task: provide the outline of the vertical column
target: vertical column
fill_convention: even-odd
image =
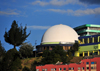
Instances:
[[[99,49],[98,51],[98,56],[99,54]]]
[[[93,54],[94,56],[94,52],[93,50]]]
[[[100,39],[99,41],[100,36],[98,36],[98,43],[100,41]]]
[[[94,36],[92,39],[92,43],[94,43]]]
[[[84,57],[84,53],[83,51],[83,55]]]
[[[88,39],[88,44],[89,42],[89,37]]]
[[[84,39],[82,39],[83,45],[84,43]]]
[[[88,57],[89,55],[89,50],[88,52]]]
[[[79,56],[79,51],[77,54],[78,58]]]

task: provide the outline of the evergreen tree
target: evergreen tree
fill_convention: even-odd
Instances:
[[[3,46],[2,45],[0,40],[0,61],[2,59],[6,52]]]
[[[19,52],[20,52],[22,57],[27,58],[28,57],[32,57],[33,55],[33,46],[32,45],[27,43],[23,43],[20,47]]]
[[[30,32],[27,36],[26,33],[26,28],[27,30],[26,25],[24,29],[22,26],[18,27],[18,26],[15,20],[14,20],[9,31],[7,32],[6,30],[4,36],[6,42],[15,46],[14,47],[15,49],[17,45],[18,46],[22,44],[22,41],[23,43],[26,39],[30,34]]]
[[[2,65],[0,69],[2,69],[0,71],[19,71],[17,70],[21,69],[21,63],[20,56],[19,52],[15,49],[11,49],[8,51],[7,52],[4,57],[1,63],[1,65]]]
[[[23,71],[30,71],[30,69],[29,68],[25,66],[22,70]]]

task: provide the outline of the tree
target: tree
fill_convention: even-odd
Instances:
[[[23,71],[30,71],[30,69],[29,68],[25,66],[22,70]]]
[[[27,43],[23,43],[20,47],[19,52],[20,52],[22,57],[27,58],[28,57],[32,57],[33,55],[33,46],[32,45]]]
[[[26,25],[24,29],[22,26],[18,27],[18,26],[15,20],[14,20],[9,31],[7,32],[6,30],[4,36],[6,42],[15,46],[14,47],[15,49],[17,45],[18,46],[22,44],[30,34],[30,32],[27,36],[26,33],[26,28],[27,30]]]
[[[4,48],[1,43],[1,40],[0,43],[0,62],[4,56],[6,52]]]
[[[47,50],[43,51],[43,56],[42,54],[43,58],[41,61],[41,64],[44,64],[42,65],[47,64],[54,64],[58,61],[60,61],[64,63],[66,63],[67,58],[66,53],[61,46],[56,46],[55,49],[54,47],[52,51]]]
[[[1,63],[2,65],[1,69],[0,67],[1,70],[0,71],[17,71],[22,68],[21,65],[20,55],[18,51],[15,49],[11,49],[8,51],[7,52],[4,57]]]

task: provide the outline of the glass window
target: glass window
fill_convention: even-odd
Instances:
[[[51,71],[53,71],[53,68],[51,68]]]
[[[96,62],[93,63],[96,64]]]
[[[47,69],[44,70],[47,71]]]
[[[56,68],[54,68],[54,71],[56,71]]]
[[[66,68],[62,69],[65,70],[66,70]]]
[[[94,43],[98,42],[98,37],[94,37]]]
[[[82,67],[82,70],[84,70],[84,67]]]
[[[59,70],[62,70],[62,68],[59,68]]]
[[[74,67],[72,67],[72,70],[74,70]]]
[[[71,70],[71,68],[68,69]]]
[[[89,62],[86,62],[86,64],[89,64]]]
[[[88,56],[88,53],[86,51],[85,56]]]
[[[93,55],[92,51],[91,53],[90,51],[89,55]]]
[[[92,43],[92,37],[89,38],[89,43]]]
[[[36,71],[39,71],[39,69],[36,69]]]
[[[45,71],[43,68],[42,71]]]
[[[87,44],[88,42],[88,38],[84,38],[84,43]]]
[[[89,67],[86,67],[86,69],[89,69]]]
[[[94,62],[91,62],[91,64],[94,64]]]
[[[94,67],[91,67],[91,69],[94,69]]]
[[[80,70],[80,67],[78,67],[78,70]]]
[[[81,56],[83,56],[82,52],[80,55]]]

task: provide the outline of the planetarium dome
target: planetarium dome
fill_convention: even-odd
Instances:
[[[62,44],[75,43],[75,41],[79,40],[78,39],[78,35],[74,29],[66,25],[60,24],[59,25],[55,25],[49,28],[44,34],[42,38],[41,44]]]

